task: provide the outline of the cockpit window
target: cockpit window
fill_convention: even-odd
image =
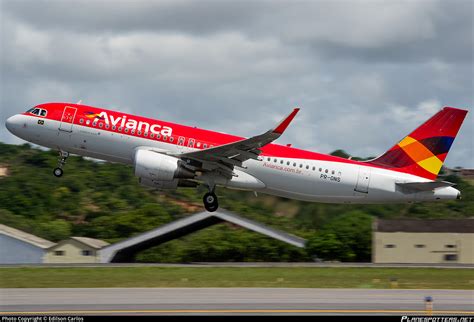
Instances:
[[[33,108],[32,108],[28,110],[27,109],[26,113],[30,113],[35,109]]]
[[[31,114],[37,115],[38,116],[45,117],[47,114],[47,110],[42,109],[38,108],[33,108],[27,111],[28,112]]]

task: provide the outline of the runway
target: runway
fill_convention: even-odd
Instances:
[[[433,314],[474,315],[474,290],[428,290],[364,289],[321,289],[299,288],[52,288],[16,289],[0,289],[0,314],[54,314],[99,315],[103,314],[136,315],[161,315],[212,314],[224,315],[261,314],[303,314],[307,315],[326,314],[346,314],[415,315],[426,314],[424,300],[425,296],[431,296],[434,301]]]

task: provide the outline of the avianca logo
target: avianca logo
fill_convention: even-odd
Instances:
[[[166,126],[162,126],[158,124],[151,124],[151,126],[148,122],[138,121],[131,118],[127,120],[127,116],[114,117],[113,115],[108,115],[107,112],[95,113],[89,112],[85,112],[86,117],[90,118],[103,120],[106,124],[119,127],[126,128],[133,130],[145,132],[150,132],[156,134],[160,134],[164,136],[172,136],[172,128]]]
[[[99,116],[100,114],[101,113],[86,112],[84,113],[87,118],[92,119],[99,118],[97,119],[104,120],[104,117]]]

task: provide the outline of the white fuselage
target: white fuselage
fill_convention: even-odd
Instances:
[[[451,187],[440,188],[433,191],[410,193],[400,190],[397,183],[412,182],[424,182],[429,180],[409,174],[363,165],[339,162],[275,157],[265,155],[256,160],[245,161],[242,168],[235,167],[236,176],[229,180],[220,177],[213,178],[216,184],[224,187],[261,192],[299,200],[332,203],[374,203],[407,202],[433,200],[456,199],[460,191]],[[73,124],[70,132],[59,130],[60,122],[52,120],[43,125],[37,125],[38,118],[33,115],[16,115],[9,119],[7,126],[10,132],[23,139],[39,145],[76,154],[120,163],[133,164],[136,150],[140,147],[176,153],[193,151],[196,149],[165,142],[108,131],[102,129]],[[204,181],[208,175],[203,175],[195,180]]]

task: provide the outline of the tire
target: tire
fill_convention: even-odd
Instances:
[[[218,201],[217,196],[213,193],[206,193],[203,198],[203,200],[204,206],[207,211],[212,212],[216,211],[218,208]]]
[[[210,205],[204,205],[206,210],[209,212],[214,212],[218,209],[218,205],[217,204],[214,204]]]
[[[55,168],[53,171],[54,176],[59,177],[61,177],[63,174],[63,170],[60,168]]]

